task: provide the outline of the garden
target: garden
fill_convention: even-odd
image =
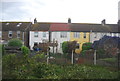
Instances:
[[[47,56],[43,51],[41,54],[41,52],[34,55],[30,53],[32,53],[29,49],[28,47],[22,45],[22,42],[16,39],[11,39],[13,40],[10,40],[7,46],[16,46],[22,49],[20,53],[7,53],[5,49],[4,45],[0,45],[2,46],[2,51],[1,49],[3,55],[2,58],[2,78],[5,79],[117,79],[118,77],[118,69],[112,69],[109,67],[97,65],[89,64],[80,64],[74,63],[76,64],[71,64],[71,62],[63,62],[63,64],[61,64],[61,61],[62,60],[58,60],[59,63],[58,63],[55,61],[49,61],[49,63],[47,63],[48,54]],[[69,54],[62,55],[60,54],[51,54],[53,53],[49,54],[55,59],[64,58],[66,61],[66,59],[70,61],[70,59]],[[100,59],[102,60],[114,62],[116,60],[114,59],[109,59],[105,58],[107,59]],[[70,52],[72,51],[68,51],[66,52]],[[75,43],[74,41],[73,45]],[[68,48],[71,49],[73,48]],[[14,42],[12,41],[16,41]],[[63,49],[65,49],[64,47]],[[17,44],[16,42],[17,41]]]

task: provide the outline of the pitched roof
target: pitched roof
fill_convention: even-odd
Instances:
[[[1,22],[0,23],[2,23],[2,31],[25,31],[26,27],[27,29],[28,27],[29,26],[33,23],[29,22]]]
[[[118,25],[116,24],[107,24],[103,26],[104,25],[98,24],[87,24],[83,23],[85,24],[81,23],[74,23],[70,25],[71,31],[76,32],[80,32],[78,31],[85,32],[90,32],[92,30],[94,32],[118,32]]]
[[[32,31],[49,31],[50,24],[48,23],[36,23],[32,25],[30,29]]]
[[[51,23],[50,27],[50,31],[70,31],[70,29],[69,24],[65,23]]]

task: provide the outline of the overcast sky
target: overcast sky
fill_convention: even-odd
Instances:
[[[118,19],[118,3],[120,0],[1,0],[0,3],[1,3],[0,10],[1,15],[0,20],[5,21],[33,21],[34,18],[37,18],[38,22],[67,22],[67,19],[70,18],[71,18],[72,22],[75,23],[101,23],[101,20],[106,19],[106,23],[114,24],[117,23]]]

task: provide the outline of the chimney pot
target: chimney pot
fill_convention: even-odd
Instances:
[[[68,23],[71,23],[71,19],[69,17],[68,19]]]
[[[34,24],[37,23],[37,19],[35,17],[34,22]]]
[[[103,26],[106,24],[106,20],[104,18],[101,23]]]

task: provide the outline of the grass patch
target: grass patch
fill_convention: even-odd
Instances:
[[[108,62],[112,62],[113,63],[117,61],[117,58],[103,58],[105,59],[100,59],[100,60]]]

